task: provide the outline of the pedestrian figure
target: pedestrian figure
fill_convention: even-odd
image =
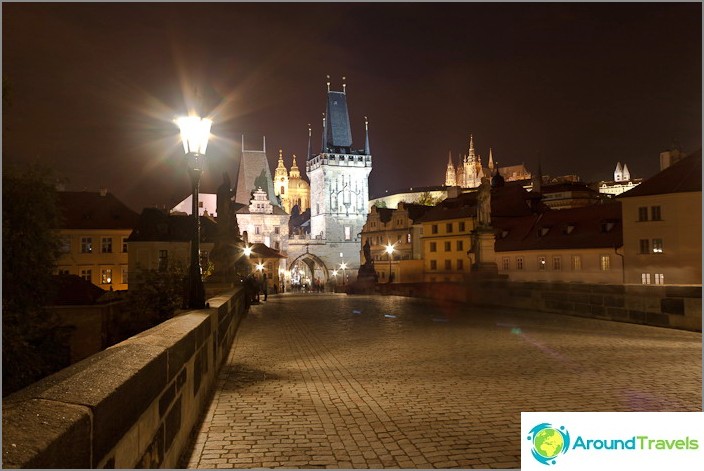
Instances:
[[[264,296],[264,301],[267,301],[268,293],[268,285],[266,277],[264,276],[262,280],[262,289]]]

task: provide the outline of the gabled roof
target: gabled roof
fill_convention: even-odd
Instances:
[[[599,248],[611,248],[623,246],[621,204],[617,200],[606,203],[577,208],[549,211],[538,214],[516,218],[508,217],[492,218],[492,224],[495,228],[496,240],[495,248],[497,252],[510,251]]]
[[[63,191],[58,191],[57,196],[57,205],[64,218],[62,229],[131,229],[135,227],[139,215],[120,201],[112,193]]]
[[[288,213],[280,207],[278,205],[272,204],[272,214],[260,213],[254,213],[250,212],[249,206],[241,205],[235,212],[238,214],[252,214],[271,215],[284,216],[288,216]]]
[[[239,166],[237,181],[237,187],[235,197],[236,202],[249,205],[253,193],[259,186],[266,192],[270,201],[275,205],[277,204],[276,198],[274,192],[273,182],[266,153],[265,151],[243,150]]]
[[[492,219],[496,217],[518,217],[531,214],[530,201],[532,196],[519,185],[506,186],[491,188],[491,207]],[[453,198],[446,199],[420,217],[417,222],[427,222],[441,220],[467,218],[476,216],[477,191],[470,191]],[[546,210],[544,204],[541,209]]]
[[[189,215],[173,214],[169,214],[164,211],[157,208],[145,208],[140,216],[137,224],[128,239],[128,242],[145,241],[178,242],[188,242],[191,240],[194,226],[193,217]],[[217,223],[211,216],[200,216],[200,234],[201,242],[214,242],[217,234]]]
[[[77,305],[88,305],[95,304],[100,297],[104,295],[107,291],[76,275],[57,275],[52,277],[51,281],[50,298],[47,304],[56,306]]]
[[[636,187],[617,196],[621,198],[657,195],[661,194],[691,192],[702,192],[702,172],[701,149],[686,157],[648,179],[644,181]]]
[[[264,259],[271,258],[276,258],[280,259],[287,258],[282,253],[276,250],[269,247],[262,243],[255,243],[250,245],[252,252],[249,259],[256,259],[260,258]]]

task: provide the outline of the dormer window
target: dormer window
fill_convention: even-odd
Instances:
[[[610,232],[613,228],[615,225],[615,223],[611,221],[601,222],[601,231],[604,232]]]
[[[501,237],[502,239],[507,237],[509,235],[509,231],[505,230],[503,230],[501,234]]]
[[[573,224],[569,224],[566,226],[565,233],[566,234],[570,234],[572,233],[576,226]]]
[[[550,228],[551,227],[541,227],[540,230],[540,237],[542,237],[546,235],[549,232]]]

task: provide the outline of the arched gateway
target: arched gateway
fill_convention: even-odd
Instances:
[[[329,271],[325,264],[321,258],[312,253],[303,253],[291,261],[286,269],[290,272],[290,277],[292,286],[313,286],[315,281],[323,285],[327,284],[329,280]]]

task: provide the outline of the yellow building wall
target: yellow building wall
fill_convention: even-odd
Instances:
[[[129,229],[121,230],[87,230],[65,229],[59,231],[59,237],[67,242],[68,251],[61,254],[58,258],[56,272],[79,275],[90,270],[90,282],[106,290],[124,290],[128,289],[127,279],[123,279],[123,271],[126,275],[128,268],[128,253],[123,250],[123,243],[133,230]],[[92,238],[92,251],[88,253],[81,253],[81,238]],[[110,252],[103,252],[102,242],[104,238],[112,241]],[[112,270],[108,281],[101,276],[103,270]]]
[[[496,252],[496,264],[501,275],[508,275],[509,281],[579,282],[588,283],[622,284],[623,280],[623,259],[611,247],[601,249],[582,249]],[[608,257],[608,269],[602,269],[601,256]],[[579,264],[574,262],[572,257],[579,257]],[[519,259],[522,259],[522,269],[520,268]],[[545,259],[545,264],[541,263],[541,257]]]
[[[655,274],[664,274],[664,285],[702,285],[702,192],[691,192],[622,198],[624,247],[626,284],[643,284],[643,274],[650,274],[650,284],[655,284]],[[661,239],[663,244],[662,253],[653,253],[653,239]],[[640,239],[649,241],[650,253],[640,254]],[[660,206],[661,221],[651,220],[653,206]],[[648,212],[648,221],[639,221],[639,207],[646,207]]]
[[[464,276],[470,272],[472,263],[474,263],[473,254],[467,254],[471,247],[471,238],[470,233],[474,228],[473,218],[462,218],[428,222],[423,222],[423,237],[422,241],[424,281],[429,282],[438,282],[445,281],[458,282],[464,280]],[[447,224],[451,224],[452,230],[448,231]],[[464,229],[460,231],[460,225],[463,221]],[[437,230],[432,230],[435,225]],[[449,248],[445,244],[449,242]]]

